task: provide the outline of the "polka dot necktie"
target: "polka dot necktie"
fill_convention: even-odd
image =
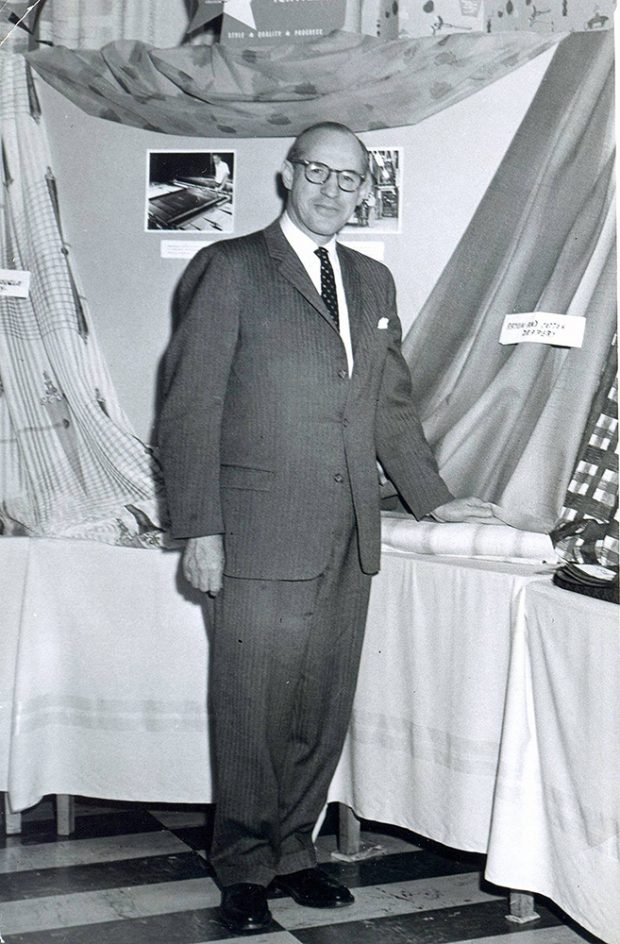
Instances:
[[[328,250],[324,247],[320,247],[314,250],[320,261],[321,271],[321,294],[327,308],[336,327],[339,328],[339,321],[338,304],[334,273],[329,257]]]

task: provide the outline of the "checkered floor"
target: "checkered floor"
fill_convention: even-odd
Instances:
[[[508,923],[505,892],[481,882],[482,857],[450,851],[400,830],[368,824],[362,836],[367,846],[379,846],[378,857],[352,864],[334,860],[333,815],[328,816],[317,846],[325,869],[352,888],[357,899],[352,907],[327,911],[301,908],[279,893],[272,897],[273,926],[268,932],[239,938],[224,929],[216,916],[219,896],[207,859],[210,809],[170,806],[157,811],[138,804],[106,804],[80,799],[77,803],[76,833],[69,839],[56,837],[51,801],[45,801],[24,815],[22,836],[0,838],[0,937],[8,944],[201,944],[208,942],[252,940],[256,944],[444,944],[462,941],[506,944],[508,936],[520,935],[519,944],[581,944],[592,940],[549,903],[537,902],[538,921],[524,926]]]

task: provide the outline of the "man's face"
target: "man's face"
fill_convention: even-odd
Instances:
[[[327,243],[345,224],[351,216],[357,204],[367,195],[368,185],[366,181],[356,190],[351,192],[343,191],[338,185],[336,173],[332,173],[323,184],[310,183],[305,177],[304,166],[300,164],[291,164],[287,159],[282,166],[282,178],[288,193],[287,210],[294,223],[320,245]],[[365,165],[361,148],[353,135],[333,130],[324,130],[309,135],[304,142],[301,157],[306,160],[320,162],[336,170],[352,170],[364,176]]]

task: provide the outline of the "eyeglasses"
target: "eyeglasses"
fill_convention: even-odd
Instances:
[[[308,182],[319,185],[324,184],[330,178],[331,174],[336,174],[338,187],[345,192],[355,192],[362,184],[365,178],[356,171],[346,169],[340,170],[336,170],[321,162],[298,159],[290,161],[290,163],[303,165],[305,177]]]

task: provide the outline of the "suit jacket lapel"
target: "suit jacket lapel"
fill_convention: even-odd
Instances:
[[[283,277],[287,279],[306,299],[337,333],[337,329],[321,296],[315,288],[303,265],[283,234],[278,221],[277,220],[263,231],[268,250]]]
[[[347,252],[346,247],[338,246],[338,253],[347,302],[349,317],[353,352],[355,356],[362,350],[362,341],[372,326],[372,321],[366,312],[364,304],[365,295],[359,274],[356,268],[353,257]]]

